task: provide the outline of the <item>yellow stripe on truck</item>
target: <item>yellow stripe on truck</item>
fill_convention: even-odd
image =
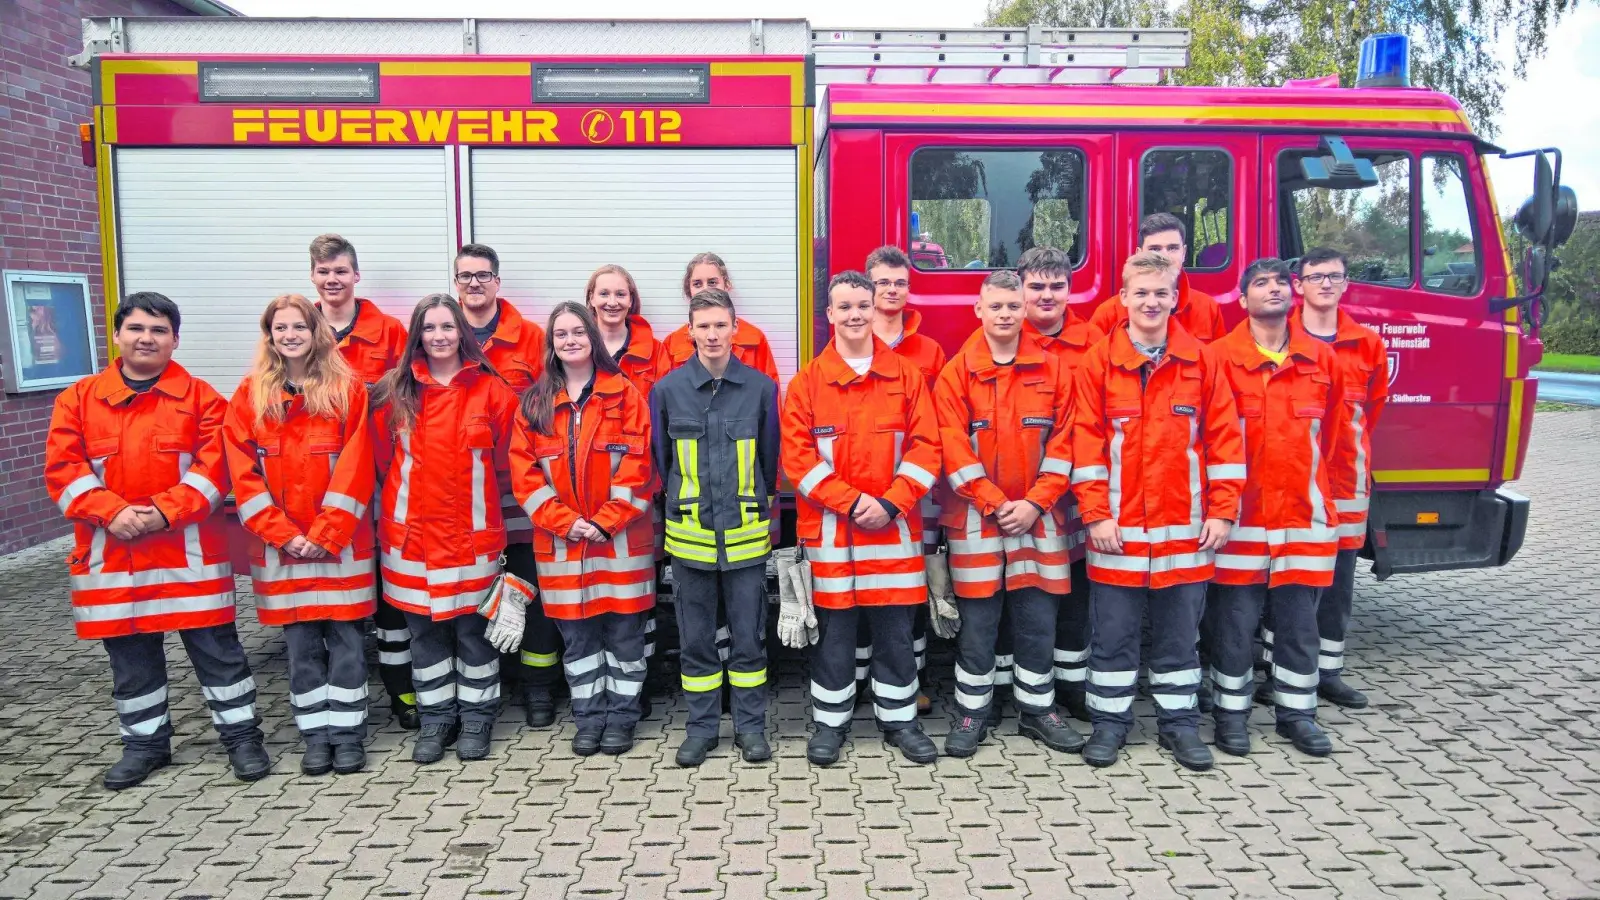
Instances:
[[[1463,115],[1455,110],[1366,107],[1112,105],[1064,104],[953,104],[906,102],[845,102],[832,105],[832,113],[839,117],[903,117],[919,119],[992,119],[1107,120],[1124,121],[1157,119],[1299,122],[1355,121],[1385,123],[1410,123],[1467,124]]]

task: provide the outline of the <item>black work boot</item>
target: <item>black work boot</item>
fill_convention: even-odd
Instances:
[[[349,742],[335,745],[333,749],[333,769],[338,774],[352,774],[360,771],[365,767],[366,757],[363,745],[359,742]]]
[[[1215,717],[1214,742],[1219,750],[1234,756],[1247,756],[1251,750],[1251,741],[1247,725],[1247,717],[1241,714]]]
[[[1053,712],[1047,715],[1021,715],[1019,722],[1019,733],[1036,741],[1053,750],[1069,753],[1078,752],[1086,742],[1084,736],[1070,727],[1057,713]]]
[[[1181,731],[1167,732],[1160,732],[1158,736],[1158,744],[1163,749],[1171,751],[1177,762],[1184,767],[1193,771],[1207,771],[1214,765],[1214,758],[1209,748],[1205,746],[1194,729],[1186,729]]]
[[[913,722],[910,727],[885,731],[884,738],[886,744],[898,748],[906,760],[925,765],[936,762],[939,754],[937,747],[917,723]]]
[[[108,790],[117,791],[128,789],[142,783],[151,773],[170,764],[171,760],[170,752],[150,753],[136,751],[125,747],[121,758],[106,771],[103,777],[103,784]]]
[[[1365,709],[1369,703],[1367,696],[1360,691],[1344,683],[1340,675],[1331,675],[1321,679],[1318,688],[1318,696],[1336,706],[1347,709]]]
[[[301,766],[302,773],[309,776],[321,776],[330,773],[333,769],[333,748],[328,742],[320,740],[308,740],[304,749]]]
[[[1099,768],[1111,766],[1117,762],[1125,739],[1122,733],[1106,728],[1096,728],[1081,749],[1083,759],[1087,764]]]
[[[456,750],[459,759],[463,761],[479,760],[489,757],[492,723],[480,721],[466,721],[460,726],[459,741]]]
[[[676,753],[676,764],[681,767],[697,767],[704,763],[709,753],[718,746],[719,740],[715,737],[705,737],[687,736]]]
[[[442,759],[445,748],[454,744],[459,736],[459,725],[435,723],[422,726],[417,737],[413,751],[413,761],[420,764],[431,764]]]
[[[975,755],[979,745],[987,735],[989,728],[987,717],[981,719],[970,716],[964,716],[957,720],[945,739],[945,755],[958,758],[966,758]]]
[[[635,743],[635,726],[613,725],[608,725],[603,729],[600,747],[601,751],[609,755],[619,755],[627,752],[633,748]]]
[[[555,707],[553,697],[548,685],[525,683],[522,688],[522,693],[526,725],[531,728],[548,728],[555,722]]]
[[[229,760],[235,775],[240,781],[251,782],[265,777],[271,771],[271,760],[266,751],[262,740],[256,739],[243,744],[228,751]]]
[[[416,705],[397,698],[391,701],[390,707],[396,721],[402,729],[414,731],[421,728],[420,713]]]
[[[578,729],[572,740],[572,749],[575,755],[582,756],[592,756],[600,751],[604,727],[584,727]]]
[[[838,762],[843,745],[848,738],[848,733],[843,729],[818,725],[808,742],[806,754],[808,761],[817,766],[829,766]]]
[[[1289,739],[1296,749],[1310,756],[1323,757],[1330,755],[1333,748],[1330,740],[1314,720],[1303,719],[1285,723],[1277,723],[1276,732],[1279,736]]]
[[[740,751],[742,759],[748,763],[754,763],[768,761],[772,755],[771,747],[763,732],[744,732],[735,734],[734,744]]]

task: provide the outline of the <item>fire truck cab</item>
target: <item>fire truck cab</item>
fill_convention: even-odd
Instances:
[[[1503,486],[1520,473],[1538,384],[1527,373],[1540,354],[1530,297],[1519,295],[1483,159],[1501,151],[1476,137],[1449,96],[1401,87],[1180,88],[1158,83],[1187,60],[1188,34],[1178,30],[958,29],[938,32],[831,31],[793,20],[649,22],[111,18],[85,20],[84,64],[93,74],[96,119],[86,131],[85,158],[98,168],[107,312],[129,291],[160,290],[186,310],[179,361],[227,395],[248,368],[263,304],[278,293],[309,290],[307,243],[318,233],[338,231],[357,246],[363,280],[357,291],[401,318],[423,294],[450,289],[451,260],[461,243],[487,242],[501,254],[505,298],[538,319],[559,301],[580,299],[588,273],[605,262],[625,265],[640,283],[644,314],[661,338],[685,320],[681,272],[693,254],[712,249],[728,260],[740,314],[766,332],[785,379],[826,343],[822,285],[885,242],[907,248],[913,260],[911,294],[929,332],[953,352],[975,326],[969,307],[983,277],[1041,243],[1071,254],[1073,311],[1084,317],[1113,292],[1143,215],[1171,211],[1190,229],[1188,277],[1239,321],[1238,277],[1250,260],[1332,244],[1352,257],[1349,311],[1381,333],[1389,348],[1391,402],[1375,437],[1369,552],[1379,573],[1505,564],[1520,547],[1529,503]],[[1543,254],[1559,242],[1559,187],[1542,154],[1527,236]],[[1542,287],[1542,261],[1522,272],[1529,296]]]

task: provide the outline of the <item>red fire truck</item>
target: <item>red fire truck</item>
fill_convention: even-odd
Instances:
[[[982,278],[1038,243],[1066,248],[1074,261],[1072,300],[1082,316],[1117,289],[1117,274],[1143,215],[1171,211],[1191,226],[1189,278],[1228,302],[1248,261],[1330,243],[1352,256],[1351,311],[1381,333],[1389,348],[1392,401],[1374,440],[1374,504],[1367,548],[1377,574],[1505,564],[1521,546],[1529,502],[1506,488],[1522,466],[1537,389],[1537,301],[1552,250],[1570,229],[1574,198],[1559,186],[1559,152],[1538,150],[1535,191],[1518,221],[1533,248],[1514,273],[1484,160],[1503,151],[1476,136],[1451,97],[1406,87],[1181,88],[1160,85],[1165,73],[1187,62],[1188,34],[1177,30],[957,29],[935,32],[812,29],[805,21],[604,22],[472,20],[86,19],[84,63],[94,75],[95,121],[85,132],[85,159],[98,167],[107,301],[141,289],[164,291],[186,309],[181,362],[228,394],[249,365],[260,308],[275,293],[308,289],[306,246],[313,235],[337,230],[359,248],[364,294],[402,317],[422,294],[447,289],[454,249],[473,240],[499,250],[508,297],[534,317],[579,296],[590,270],[620,262],[639,279],[645,314],[662,334],[682,321],[681,268],[696,251],[715,250],[729,260],[741,313],[767,332],[786,378],[827,340],[817,287],[885,242],[912,250],[912,303],[951,352],[974,327],[969,306]]]

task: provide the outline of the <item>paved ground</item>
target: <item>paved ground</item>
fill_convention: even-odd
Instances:
[[[98,645],[71,640],[60,543],[0,561],[0,897],[759,897],[1271,897],[1600,897],[1600,537],[1600,411],[1540,413],[1524,489],[1536,510],[1523,555],[1509,568],[1360,583],[1351,665],[1376,704],[1355,716],[1324,711],[1339,752],[1322,762],[1294,755],[1256,712],[1257,753],[1200,776],[1183,773],[1157,752],[1147,703],[1129,760],[1105,772],[1042,751],[1007,728],[974,759],[914,767],[887,753],[861,718],[847,763],[823,772],[806,765],[800,663],[784,661],[777,715],[778,759],[763,768],[733,764],[728,750],[697,772],[675,769],[670,756],[682,733],[682,707],[656,712],[631,756],[576,759],[567,748],[572,726],[535,734],[508,720],[497,728],[493,760],[463,768],[452,759],[423,771],[409,762],[409,739],[378,709],[369,772],[336,780],[299,777],[281,640],[241,615],[279,773],[251,786],[230,779],[187,663],[175,663],[176,764],[140,788],[112,796],[97,781],[117,752],[106,662]],[[941,736],[945,719],[925,720]]]

